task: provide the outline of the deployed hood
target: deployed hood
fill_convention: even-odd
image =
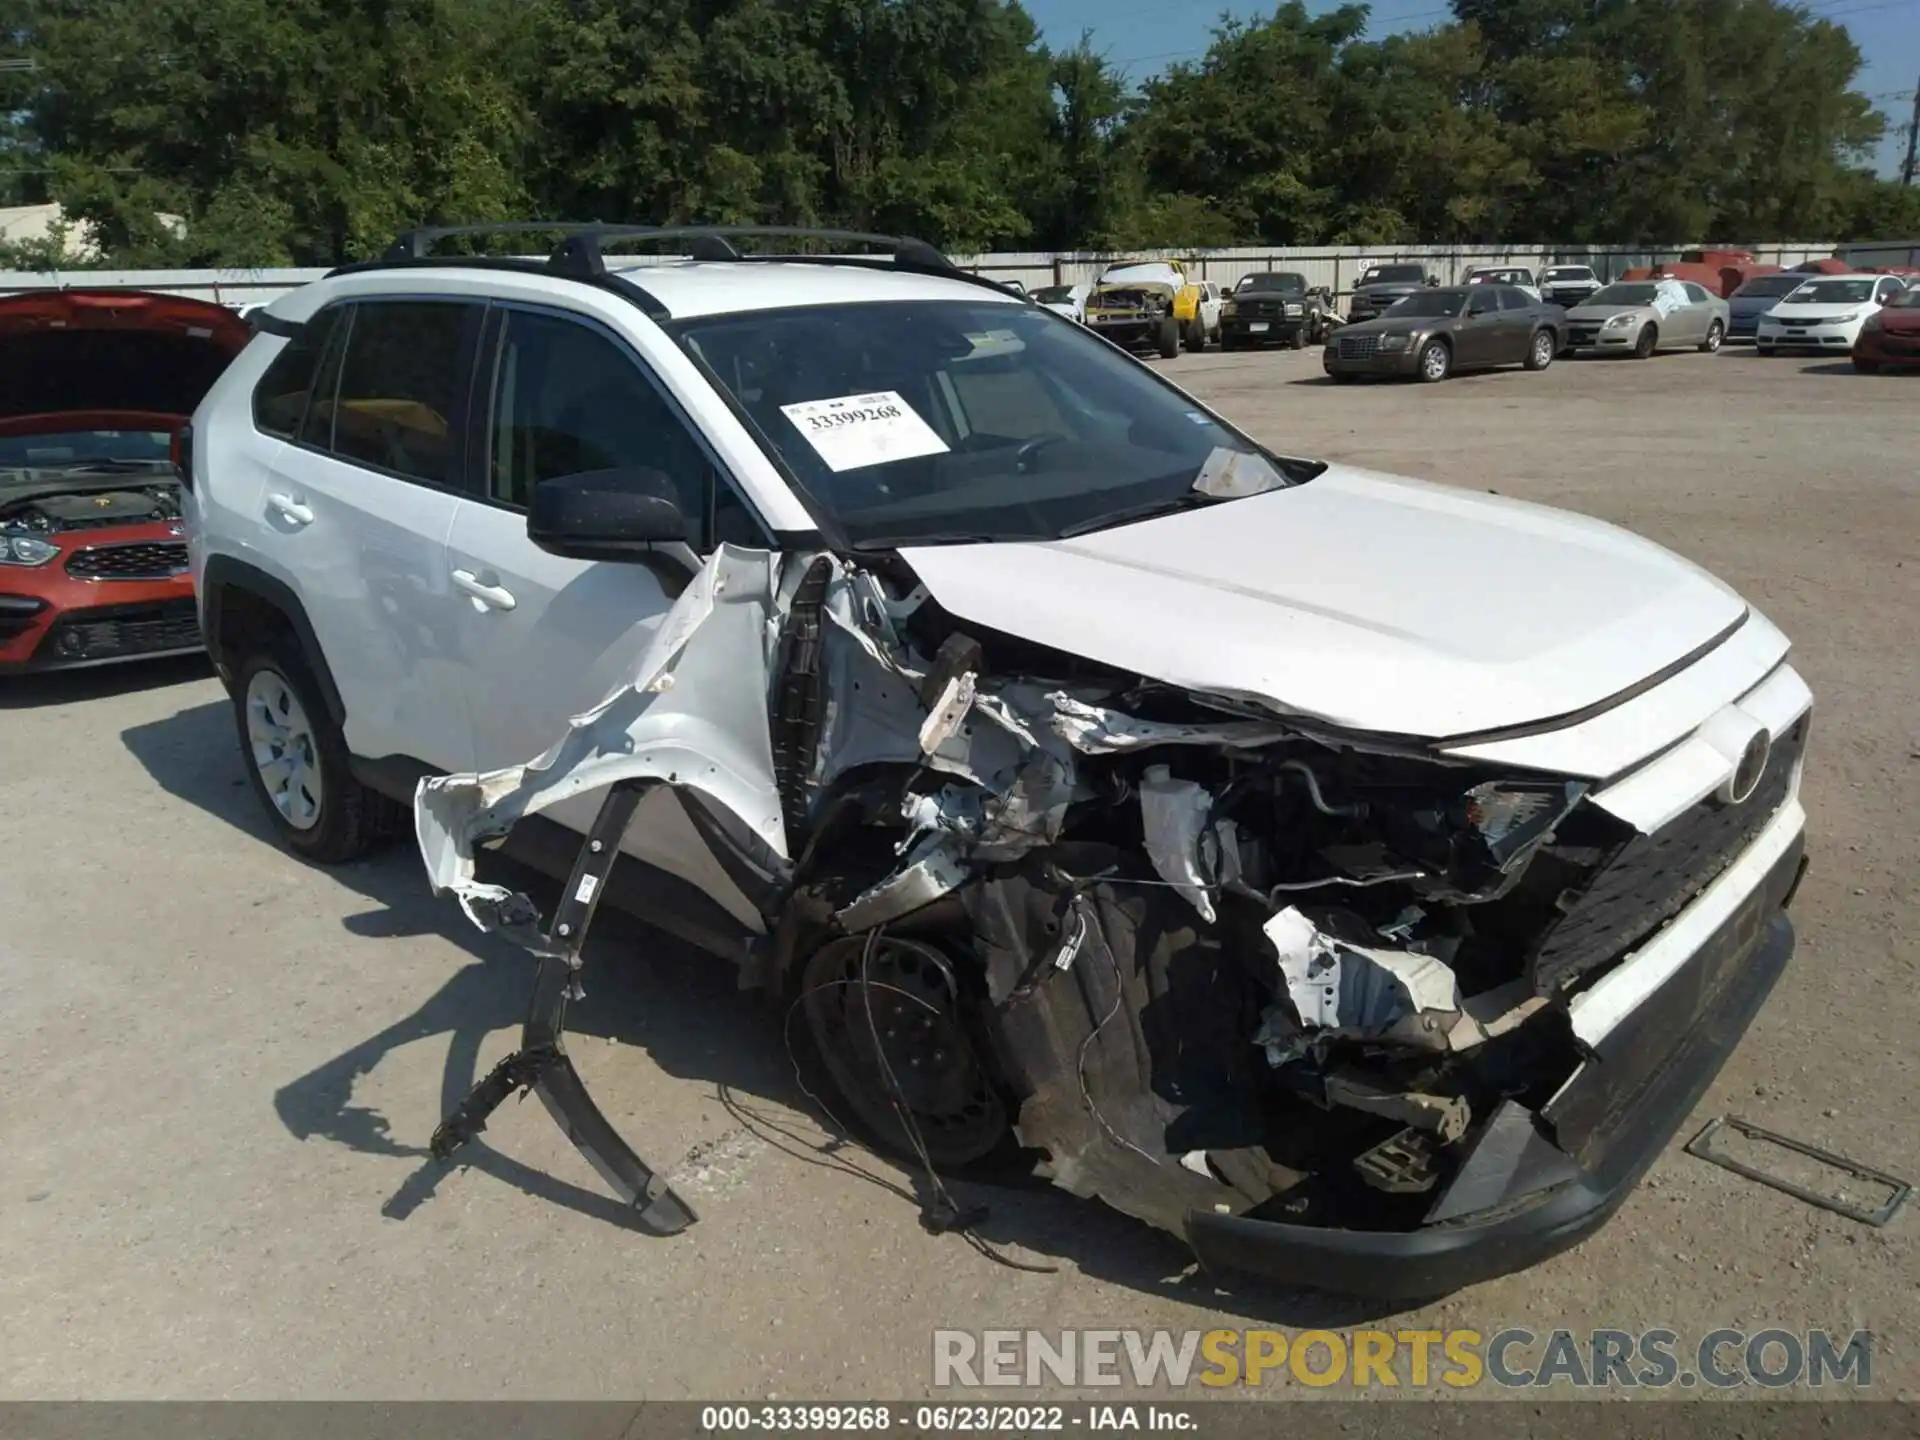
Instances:
[[[901,552],[941,607],[960,619],[1203,694],[1228,696],[1358,731],[1435,739],[1552,720],[1610,700],[1728,633],[1747,613],[1742,599],[1704,571],[1644,539],[1598,521],[1528,504],[1335,466],[1308,484],[1055,542],[906,548]]]
[[[147,292],[62,290],[26,292],[0,297],[0,418],[17,434],[36,417],[58,418],[69,429],[75,418],[119,414],[165,417],[170,425],[189,417],[214,381],[252,337],[248,323],[226,307],[208,302]],[[110,429],[96,417],[83,423]]]

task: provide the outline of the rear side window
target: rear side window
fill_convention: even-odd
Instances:
[[[1697,304],[1707,303],[1711,298],[1708,292],[1702,287],[1696,284],[1688,282],[1683,284],[1683,288],[1690,302]]]
[[[1468,315],[1477,315],[1495,312],[1499,307],[1497,292],[1488,287],[1477,287],[1471,292],[1468,308]]]
[[[256,385],[252,402],[255,427],[262,432],[289,440],[297,437],[306,414],[313,383],[341,312],[329,308],[312,317],[280,351]]]
[[[413,479],[444,485],[457,484],[459,402],[468,374],[468,358],[482,310],[472,303],[406,300],[357,303],[340,365],[336,396],[315,402],[314,413],[332,424],[332,451],[339,457]]]
[[[1502,310],[1525,310],[1531,308],[1533,302],[1529,296],[1517,289],[1502,287],[1498,293]]]

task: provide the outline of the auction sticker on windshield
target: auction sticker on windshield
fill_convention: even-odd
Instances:
[[[950,448],[898,392],[887,391],[784,405],[782,411],[835,473],[901,460],[944,453]]]

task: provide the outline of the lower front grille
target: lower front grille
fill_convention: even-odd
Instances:
[[[1583,891],[1562,896],[1562,918],[1547,930],[1529,965],[1536,994],[1551,994],[1583,974],[1633,948],[1680,911],[1747,848],[1788,797],[1796,766],[1804,750],[1811,717],[1806,717],[1775,741],[1765,774],[1747,800],[1734,806],[1711,799],[1700,802],[1653,835],[1639,835],[1624,845]]]
[[[174,578],[189,571],[187,544],[177,541],[131,542],[78,549],[69,554],[65,567],[68,574],[78,578],[97,580],[154,580]]]
[[[1378,352],[1381,338],[1377,335],[1365,336],[1340,336],[1338,342],[1338,357],[1343,360],[1362,360],[1370,358]]]
[[[156,604],[111,606],[67,612],[55,622],[35,651],[35,664],[56,665],[196,648],[201,642],[195,601],[190,597]]]
[[[1600,328],[1596,326],[1574,326],[1569,328],[1569,341],[1572,345],[1579,346],[1591,345],[1596,341]]]

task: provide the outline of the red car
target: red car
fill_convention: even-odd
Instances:
[[[0,295],[0,674],[91,665],[144,656],[192,652],[201,648],[171,449],[173,438],[213,382],[252,336],[248,322],[218,303],[144,292],[63,290]]]
[[[1920,367],[1920,289],[1910,289],[1889,302],[1865,321],[1852,349],[1852,363],[1857,370],[1867,373],[1903,366]]]

